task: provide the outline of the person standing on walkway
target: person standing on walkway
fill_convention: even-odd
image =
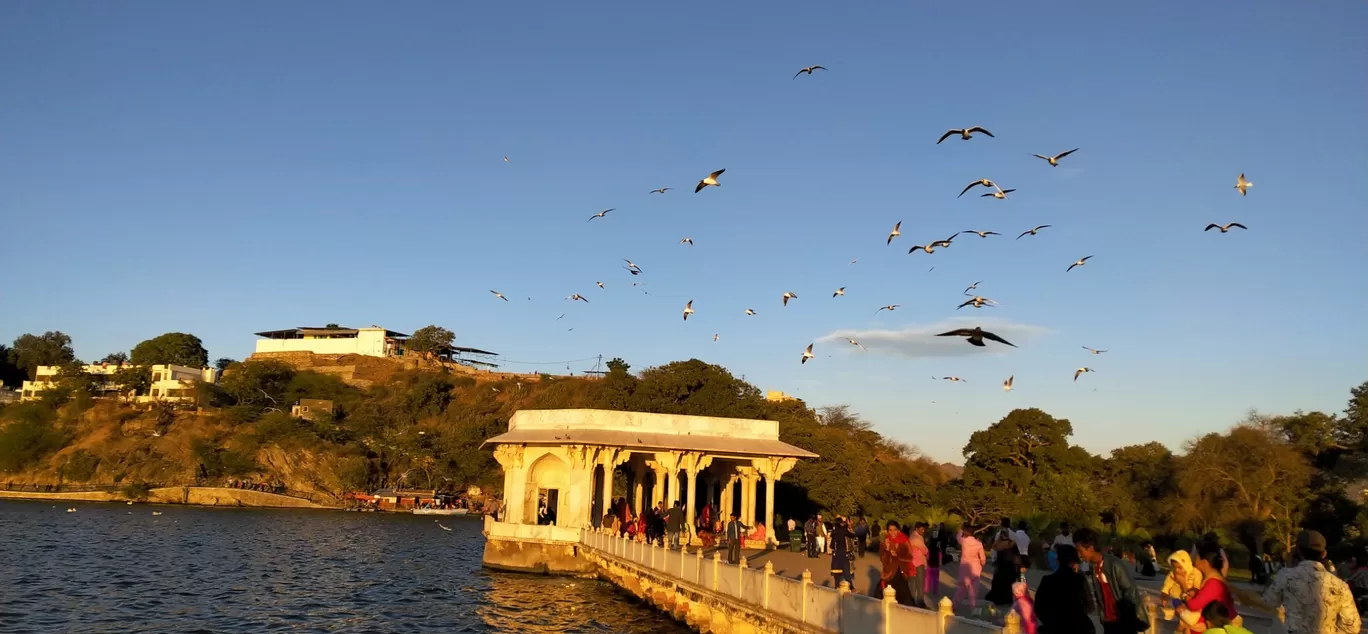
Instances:
[[[807,557],[812,558],[817,557],[816,551],[817,545],[817,516],[812,516],[804,525],[804,537],[807,553]]]
[[[964,604],[966,595],[968,599],[968,606],[971,611],[977,609],[977,595],[982,571],[986,561],[986,556],[983,544],[971,533],[962,527],[958,534],[958,545],[960,553],[959,573],[957,577],[955,600],[956,604]]]
[[[898,522],[890,520],[886,525],[886,531],[880,543],[880,556],[882,569],[881,578],[881,587],[894,587],[895,597],[899,604],[910,606],[914,605],[913,596],[909,583],[912,559],[912,554],[907,535],[903,533]]]
[[[732,564],[738,564],[741,556],[741,543],[744,538],[747,527],[742,524],[735,513],[731,513],[730,521],[727,525],[726,530],[727,534],[728,562]]]
[[[1042,624],[1038,634],[1096,634],[1096,628],[1089,615],[1093,608],[1085,576],[1079,572],[1079,557],[1073,545],[1059,544],[1051,550],[1057,555],[1058,570],[1042,578],[1037,589],[1034,602],[1035,614]]]
[[[1327,544],[1325,538],[1318,531],[1306,530],[1298,535],[1294,556],[1297,562],[1294,566],[1280,570],[1263,596],[1263,601],[1271,606],[1283,606],[1286,610],[1287,630],[1289,634],[1357,634],[1361,627],[1361,621],[1349,586],[1326,569],[1324,564]]]
[[[994,555],[994,570],[990,588],[985,598],[991,603],[1000,607],[1008,606],[1013,602],[1012,587],[1020,573],[1018,566],[1017,547],[1015,539],[1015,532],[1011,528],[1010,518],[1002,518],[1001,524],[990,545]]]
[[[1096,532],[1088,528],[1082,528],[1074,533],[1073,539],[1081,560],[1091,563],[1088,577],[1092,594],[1092,603],[1096,606],[1102,625],[1103,634],[1133,634],[1147,630],[1149,626],[1148,616],[1140,597],[1141,592],[1131,577],[1125,562],[1113,555],[1106,554],[1100,549]]]
[[[854,580],[851,562],[851,548],[854,537],[846,519],[838,516],[833,530],[830,535],[832,542],[832,559],[830,568],[833,579],[833,587],[839,587],[840,581],[846,581],[852,590],[854,589]]]
[[[1200,544],[1198,550],[1199,558],[1195,563],[1195,568],[1203,574],[1203,582],[1197,592],[1180,607],[1179,616],[1191,631],[1202,632],[1207,626],[1201,615],[1209,603],[1216,602],[1224,604],[1237,625],[1241,623],[1228,582],[1221,571],[1228,568],[1223,560],[1223,551],[1215,541]]]
[[[816,519],[817,535],[817,550],[818,554],[824,554],[828,552],[827,547],[828,543],[829,531],[821,514],[818,514]]]
[[[911,554],[911,573],[909,580],[914,607],[926,607],[925,596],[926,588],[927,560],[929,552],[925,539],[925,534],[927,526],[925,522],[916,522],[909,537],[909,547]]]
[[[867,549],[869,533],[869,526],[865,518],[861,517],[857,525],[854,527],[853,532],[855,539],[857,557],[863,557]]]
[[[678,550],[680,543],[680,534],[684,521],[684,513],[680,501],[675,501],[673,507],[669,509],[666,515],[666,531],[669,542],[669,548]]]
[[[940,572],[947,544],[945,530],[943,524],[930,533],[926,540],[928,551],[926,566],[927,570],[924,590],[927,603],[934,608],[940,597],[939,590]]]

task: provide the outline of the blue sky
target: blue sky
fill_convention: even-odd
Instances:
[[[235,4],[14,2],[0,3],[0,267],[0,339],[57,328],[73,335],[79,357],[93,359],[169,330],[197,333],[215,357],[250,355],[255,331],[332,322],[410,330],[432,322],[454,329],[461,344],[495,350],[514,362],[624,357],[637,368],[693,357],[725,365],[761,388],[789,391],[814,405],[848,403],[888,434],[956,462],[966,438],[1016,407],[1035,406],[1074,422],[1077,441],[1095,451],[1156,439],[1178,448],[1195,434],[1236,423],[1247,410],[1341,409],[1368,365],[1364,191],[1368,8],[1362,3],[952,3],[846,7],[804,2],[701,6],[652,3],[241,3]],[[956,317],[1016,338],[1017,350],[927,338]],[[1018,191],[1005,202],[956,193],[981,176]],[[973,228],[1005,236],[959,236],[950,250],[907,255],[910,246]],[[977,280],[1000,307],[956,310],[964,287]],[[997,136],[934,143],[946,128],[983,125]],[[1029,156],[1081,147],[1056,168]],[[722,167],[721,187],[692,193],[695,182]],[[565,371],[565,364],[507,364],[509,370]],[[1234,220],[1250,227],[1222,235],[1201,228]],[[1241,171],[1256,184],[1243,199],[1232,187]],[[801,349],[817,340],[817,359],[800,366]],[[815,63],[830,70],[793,79],[795,70]],[[1014,235],[1040,223],[1054,226],[1017,242]],[[631,278],[620,259],[633,258],[646,273]],[[1065,267],[1084,254],[1095,258],[1066,275]],[[838,340],[852,331],[869,353]],[[679,315],[690,298],[697,312],[686,324]],[[1073,371],[1084,364],[1098,370],[1072,382]],[[884,246],[895,221],[904,235]]]

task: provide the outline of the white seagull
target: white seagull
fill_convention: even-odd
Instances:
[[[845,287],[840,287],[833,293],[832,297],[843,296],[845,295]]]
[[[506,155],[504,156],[503,157],[503,161],[506,163],[512,163]]]
[[[969,191],[972,187],[979,186],[997,188],[997,186],[992,180],[985,178],[980,179],[970,183],[965,187],[957,198],[962,196]]]
[[[1074,267],[1082,266],[1093,256],[1089,255],[1082,258],[1070,265],[1066,271],[1067,272],[1071,271]]]
[[[848,338],[847,341],[850,344],[858,347],[866,351],[869,350],[856,340]]]
[[[596,284],[600,289],[604,289],[604,283],[601,281],[597,281]]]
[[[824,67],[819,65],[814,65],[812,66],[803,68],[798,71],[792,78],[795,79],[799,76],[805,73],[812,76],[814,70],[828,70]]]
[[[953,382],[967,382],[967,380],[961,378],[956,376],[946,376],[941,379],[946,380]]]
[[[753,316],[757,314],[753,309],[749,308],[745,310],[745,314],[749,316]]]
[[[1096,371],[1092,369],[1087,367],[1082,367],[1077,369],[1074,375],[1074,381],[1076,382],[1079,376],[1084,373],[1094,372]]]
[[[1013,389],[1014,375],[1011,375],[1003,384],[1003,391],[1010,391]]]
[[[1013,189],[998,189],[997,191],[984,194],[981,195],[981,197],[992,197],[996,199],[1001,200],[1006,199],[1008,194],[1015,191],[1014,187]]]
[[[798,296],[791,292],[785,292],[782,297],[783,305],[786,306],[789,300],[798,298]]]
[[[990,137],[994,137],[994,135],[986,129],[979,126],[974,126],[963,129],[950,129],[936,142],[939,144],[946,139],[956,134],[960,135],[962,140],[970,140],[972,133],[980,132]]]
[[[499,292],[495,290],[490,290],[490,292],[498,298],[503,300],[507,302],[508,300],[504,295]]]
[[[966,288],[963,292],[964,295],[968,295],[969,290],[976,290],[978,285],[982,283],[982,281],[977,281]]]
[[[877,309],[875,314],[883,310],[887,310],[891,312],[897,309],[901,305],[892,304],[894,305],[889,305],[881,307]]]
[[[1220,225],[1213,223],[1209,224],[1203,231],[1208,231],[1214,228],[1220,229],[1220,233],[1227,233],[1231,227],[1236,227],[1247,230],[1247,227],[1237,222],[1232,222],[1225,225]]]
[[[713,336],[713,341],[716,342],[719,340],[719,336],[716,332]]]
[[[898,221],[888,236],[886,243],[886,245],[891,244],[892,239],[900,235],[900,229],[901,221]],[[854,261],[851,262],[853,265]]]
[[[1242,196],[1246,195],[1246,190],[1255,184],[1246,180],[1243,172],[1237,177],[1237,184],[1233,187],[1238,189]]]
[[[689,246],[693,246],[693,241],[691,237],[684,237],[686,238],[682,238],[679,242],[681,244],[688,244]]]
[[[629,259],[624,259],[624,262],[626,262],[626,269],[633,271],[633,274],[637,274],[642,272],[639,266],[638,266]]]
[[[1107,350],[1100,350],[1091,348],[1086,346],[1081,346],[1086,350],[1090,351],[1092,354],[1097,355],[1107,352]]]
[[[725,169],[721,169],[713,172],[699,182],[694,192],[697,193],[707,186],[720,186],[720,184],[717,180],[718,177],[725,172]]]
[[[657,193],[662,194],[674,188],[670,187],[665,187],[656,189],[650,191],[650,193],[655,194]]]
[[[806,348],[801,357],[800,364],[805,364],[808,359],[815,358],[815,356],[812,351],[813,347],[813,344],[809,344]]]
[[[571,300],[576,300],[583,301],[588,304],[588,299],[577,293],[575,293],[569,296],[564,299]]]
[[[1023,232],[1018,236],[1017,240],[1018,240],[1027,235],[1031,235],[1033,236],[1037,234],[1039,230],[1050,227],[1052,225],[1039,225],[1032,229]]]
[[[1061,159],[1077,151],[1080,148],[1075,148],[1053,156],[1045,156],[1037,154],[1032,155],[1046,161],[1053,167],[1057,167],[1059,159]]]
[[[692,308],[692,300],[689,300],[683,310],[683,318],[686,322],[689,316],[695,312]]]
[[[978,235],[981,238],[985,238],[990,235],[1000,235],[1002,234],[992,231],[985,231],[968,230],[960,233],[966,233]]]
[[[964,302],[958,306],[956,310],[971,305],[976,309],[985,306],[983,305],[994,306],[998,305],[995,301],[988,298],[977,296],[975,296]]]
[[[589,222],[597,218],[603,218],[609,213],[615,210],[615,208],[609,208],[591,216],[586,222]]]

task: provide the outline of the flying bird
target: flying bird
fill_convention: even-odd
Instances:
[[[577,293],[575,293],[570,296],[566,297],[567,300],[576,300],[583,301],[588,304],[588,299]]]
[[[718,177],[725,172],[725,169],[721,169],[713,172],[699,182],[694,192],[697,193],[707,186],[720,186],[717,180]]]
[[[962,196],[975,186],[979,186],[997,188],[997,186],[992,180],[985,178],[980,179],[970,183],[965,187],[957,198]]]
[[[1107,350],[1100,350],[1091,348],[1086,346],[1081,346],[1086,350],[1090,351],[1092,354],[1096,355],[1107,352]]]
[[[1075,371],[1074,377],[1074,381],[1076,382],[1079,376],[1084,373],[1095,372],[1095,370],[1087,367],[1083,367]]]
[[[1208,225],[1203,231],[1208,231],[1214,228],[1219,229],[1221,233],[1226,233],[1230,228],[1235,227],[1247,230],[1247,227],[1237,222],[1232,222],[1225,225],[1220,225],[1213,223]]]
[[[747,310],[746,308],[745,314],[749,316],[753,316],[757,314],[753,309],[748,308]]]
[[[984,231],[968,230],[960,232],[961,233],[973,234],[977,235],[981,238],[985,238],[990,235],[1002,235],[998,233],[993,231]]]
[[[1010,391],[1013,389],[1014,375],[1011,375],[1007,380],[1003,382],[1003,391]]]
[[[956,310],[964,307],[970,305],[977,309],[983,307],[984,305],[995,306],[996,302],[988,298],[977,296],[975,296],[964,302],[958,306]]]
[[[973,133],[980,132],[990,137],[994,137],[994,135],[986,129],[979,126],[975,126],[963,129],[950,129],[936,142],[939,144],[948,138],[956,134],[960,135],[962,140],[969,140]]]
[[[848,338],[847,341],[850,344],[858,347],[863,350],[867,351],[869,350],[856,340]]]
[[[965,289],[963,293],[966,296],[970,290],[976,290],[978,285],[982,283],[982,281],[977,281]]]
[[[819,65],[813,65],[815,66],[806,67],[799,70],[793,77],[794,80],[800,75],[805,74],[812,75],[815,70],[828,70],[824,67]]]
[[[719,336],[716,332],[713,336],[713,341],[716,342],[719,340]]]
[[[786,306],[789,300],[799,298],[796,294],[789,292],[785,292],[782,297],[783,305]]]
[[[967,382],[967,380],[961,378],[956,376],[948,376],[946,377],[942,377],[942,380],[947,380],[953,382]]]
[[[603,282],[599,281],[597,281],[596,284],[600,289],[604,289],[605,288]]]
[[[693,240],[689,237],[684,237],[686,238],[682,238],[679,242],[681,244],[687,244],[691,246],[693,246]]]
[[[1238,176],[1237,183],[1234,188],[1238,189],[1242,196],[1246,195],[1246,190],[1255,184],[1246,180],[1243,172]]]
[[[439,521],[435,520],[433,521],[437,522],[438,527],[444,531],[452,531],[453,529],[444,525],[442,525]]]
[[[940,246],[949,246],[948,241],[938,241],[925,245],[915,245],[910,249],[908,253],[911,254],[919,250],[923,251],[926,253],[930,254],[934,253],[934,249]]]
[[[628,270],[630,274],[635,276],[640,274],[640,270],[624,266],[623,269]]]
[[[805,364],[807,360],[811,358],[816,358],[812,351],[814,345],[810,343],[806,348],[802,355],[801,359],[800,364]]]
[[[1074,267],[1082,266],[1093,256],[1089,255],[1082,258],[1070,265],[1066,271],[1067,272],[1071,271]]]
[[[555,319],[558,321],[567,315],[564,313],[563,313]]]
[[[876,314],[881,311],[886,310],[891,312],[897,309],[901,305],[892,304],[894,305],[890,305],[884,306],[876,310]]]
[[[966,337],[968,342],[972,345],[980,347],[986,346],[983,340],[984,338],[1001,343],[1013,347],[1018,347],[995,334],[988,331],[984,331],[981,327],[976,327],[972,329],[958,329],[936,335],[937,336],[957,336]]]
[[[655,193],[663,194],[668,191],[674,188],[671,187],[665,187],[652,190],[648,193],[657,194]]]
[[[597,218],[602,218],[606,216],[610,212],[614,211],[616,208],[609,208],[591,216],[586,222],[589,222]]]
[[[1057,167],[1059,159],[1061,159],[1077,151],[1080,148],[1075,148],[1053,156],[1045,156],[1037,154],[1032,155],[1046,161],[1053,167]]]
[[[997,191],[984,194],[981,195],[981,197],[992,197],[996,199],[1001,200],[1006,199],[1008,194],[1015,191],[1015,189],[1005,189],[1007,190],[998,189]]]
[[[495,290],[490,290],[490,292],[498,298],[504,300],[506,303],[508,300],[504,295],[499,292]]]
[[[692,308],[692,300],[689,300],[683,310],[683,318],[686,322],[689,316],[695,312]]]
[[[1027,235],[1031,235],[1033,236],[1037,234],[1039,230],[1046,228],[1051,227],[1051,225],[1040,225],[1034,228],[1023,232],[1018,236],[1017,240],[1018,240]]]
[[[628,259],[624,259],[624,262],[626,262],[626,266],[629,270],[633,270],[635,274],[642,272],[639,266],[634,263]]]
[[[511,162],[507,156],[503,156],[503,161],[506,163],[511,163]]]
[[[833,293],[832,297],[843,296],[845,295],[845,287],[840,287]]]
[[[896,237],[901,235],[900,230],[901,221],[898,221],[888,236],[886,243],[886,245],[891,244],[892,239]],[[855,260],[851,260],[851,264],[855,263]]]

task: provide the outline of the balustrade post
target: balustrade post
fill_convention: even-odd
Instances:
[[[694,582],[701,585],[701,571],[704,559],[703,549],[700,547],[696,552],[696,566],[695,571],[696,573]]]
[[[891,623],[891,613],[893,608],[896,604],[896,595],[893,586],[885,586],[883,590],[883,598],[881,604],[882,626],[881,630],[883,634],[894,634]]]
[[[800,615],[802,623],[807,623],[809,600],[809,594],[811,591],[812,579],[810,571],[805,570],[801,577],[801,591],[800,595],[801,605]]]
[[[688,545],[682,545],[680,552],[680,560],[679,575],[681,579],[684,579],[684,569],[686,560],[686,556],[688,553]]]
[[[842,632],[846,631],[844,616],[844,609],[846,601],[846,597],[850,591],[850,586],[847,581],[843,580],[838,585],[837,589],[838,595],[838,631]]]
[[[1013,608],[1007,613],[1005,620],[1005,626],[1003,630],[1004,634],[1021,634],[1021,619],[1019,613]]]
[[[949,628],[954,615],[953,604],[952,600],[947,596],[941,598],[938,605],[937,634],[945,634]]]
[[[741,556],[738,566],[738,582],[737,586],[738,590],[737,597],[744,597],[744,590],[745,572],[748,566],[746,556]]]
[[[772,561],[767,561],[764,567],[764,573],[762,588],[762,607],[768,609],[770,601],[770,595],[771,579],[774,573],[774,567]]]
[[[720,574],[721,555],[720,550],[714,552],[713,559],[713,565],[712,590],[717,592],[718,588],[718,581]]]
[[[1143,600],[1145,609],[1148,616],[1149,622],[1148,634],[1159,634],[1158,615],[1159,617],[1159,608],[1152,595],[1146,593]]]

